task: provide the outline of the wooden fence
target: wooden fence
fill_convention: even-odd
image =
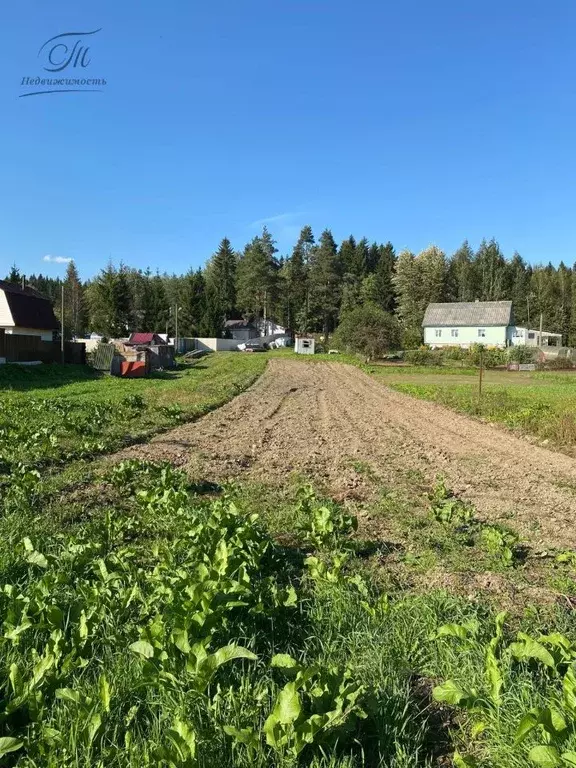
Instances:
[[[47,342],[36,336],[10,334],[6,334],[4,329],[0,329],[0,359],[8,363],[15,362],[29,362],[40,361],[44,363],[62,363],[62,354],[60,342]],[[86,364],[86,356],[85,345],[82,343],[65,341],[64,362],[75,364]]]

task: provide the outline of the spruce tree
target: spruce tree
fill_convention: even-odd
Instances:
[[[339,256],[342,266],[343,274],[357,274],[356,247],[357,245],[354,237],[351,235],[341,243],[339,250]]]
[[[371,270],[369,269],[370,263],[370,250],[367,238],[363,238],[356,244],[355,255],[355,266],[354,273],[361,279],[367,275]]]
[[[236,307],[236,280],[237,258],[229,239],[225,237],[221,242],[218,249],[209,261],[206,267],[206,288],[210,295],[214,310],[225,317],[232,317]]]
[[[87,296],[90,310],[91,329],[108,337],[124,337],[128,331],[127,325],[130,317],[131,303],[127,277],[122,266],[118,271],[111,262],[104,268],[90,285],[87,291]]]
[[[468,242],[464,241],[462,245],[452,256],[449,260],[447,268],[446,285],[446,297],[448,301],[465,302],[470,302],[480,297],[481,289],[476,278],[476,272],[474,262],[474,253]]]
[[[421,324],[419,281],[419,272],[415,254],[408,250],[404,250],[398,255],[393,282],[396,290],[397,302],[396,312],[402,331],[404,347],[418,346],[421,340]]]
[[[84,287],[81,281],[76,268],[75,264],[72,260],[67,267],[64,283],[65,285],[64,327],[66,335],[69,338],[76,336],[80,337],[84,335],[86,328],[86,312],[84,294]]]
[[[261,318],[267,313],[271,303],[271,297],[274,291],[277,267],[271,254],[270,243],[263,241],[261,237],[256,237],[246,247],[243,255],[239,261],[237,275],[237,299],[238,307],[247,315],[251,315]]]
[[[336,244],[330,230],[326,229],[322,234],[317,248],[312,253],[310,259],[310,301],[313,314],[317,320],[326,340],[329,334],[334,327],[338,312],[340,301],[340,293],[342,272]]]
[[[374,300],[385,312],[393,312],[395,305],[395,293],[393,281],[396,259],[395,251],[391,242],[377,247],[378,253],[378,257],[373,274],[374,278],[373,282],[374,288],[373,294]]]

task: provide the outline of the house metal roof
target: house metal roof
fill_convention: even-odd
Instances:
[[[51,302],[32,287],[22,287],[16,284],[0,280],[0,288],[5,294],[14,325],[20,327],[38,330],[57,330],[60,325],[54,314]]]
[[[507,326],[513,324],[512,301],[489,301],[483,302],[432,303],[427,306],[422,325],[426,327],[457,326]]]
[[[224,324],[226,328],[237,329],[255,329],[256,327],[252,322],[244,319],[233,319],[231,320],[226,320]]]
[[[154,333],[139,332],[135,332],[131,334],[129,339],[128,344],[133,345],[163,345],[165,342],[158,334]]]

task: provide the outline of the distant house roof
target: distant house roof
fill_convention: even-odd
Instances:
[[[427,307],[422,325],[426,327],[435,326],[507,326],[513,324],[512,301],[495,301],[479,302],[430,303]]]
[[[256,329],[256,326],[250,321],[243,319],[233,319],[231,320],[226,320],[224,324],[226,328],[231,329]]]
[[[57,330],[60,326],[59,322],[55,316],[50,300],[31,287],[22,287],[14,283],[0,280],[0,290],[5,294],[14,325],[18,327],[39,330]]]
[[[164,340],[156,333],[147,333],[135,332],[137,333],[132,333],[127,343],[133,345],[161,345],[165,344]]]

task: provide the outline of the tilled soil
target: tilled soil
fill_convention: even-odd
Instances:
[[[335,496],[362,496],[363,488],[353,464],[367,462],[385,485],[394,486],[413,471],[431,484],[440,472],[455,491],[474,503],[484,519],[505,523],[519,532],[533,547],[576,547],[576,460],[534,445],[507,432],[438,406],[391,390],[358,369],[337,363],[308,363],[272,359],[260,381],[231,402],[194,423],[184,425],[153,439],[150,443],[125,449],[120,457],[137,457],[170,461],[187,469],[192,476],[211,481],[239,478],[276,483],[292,471],[323,481]]]

